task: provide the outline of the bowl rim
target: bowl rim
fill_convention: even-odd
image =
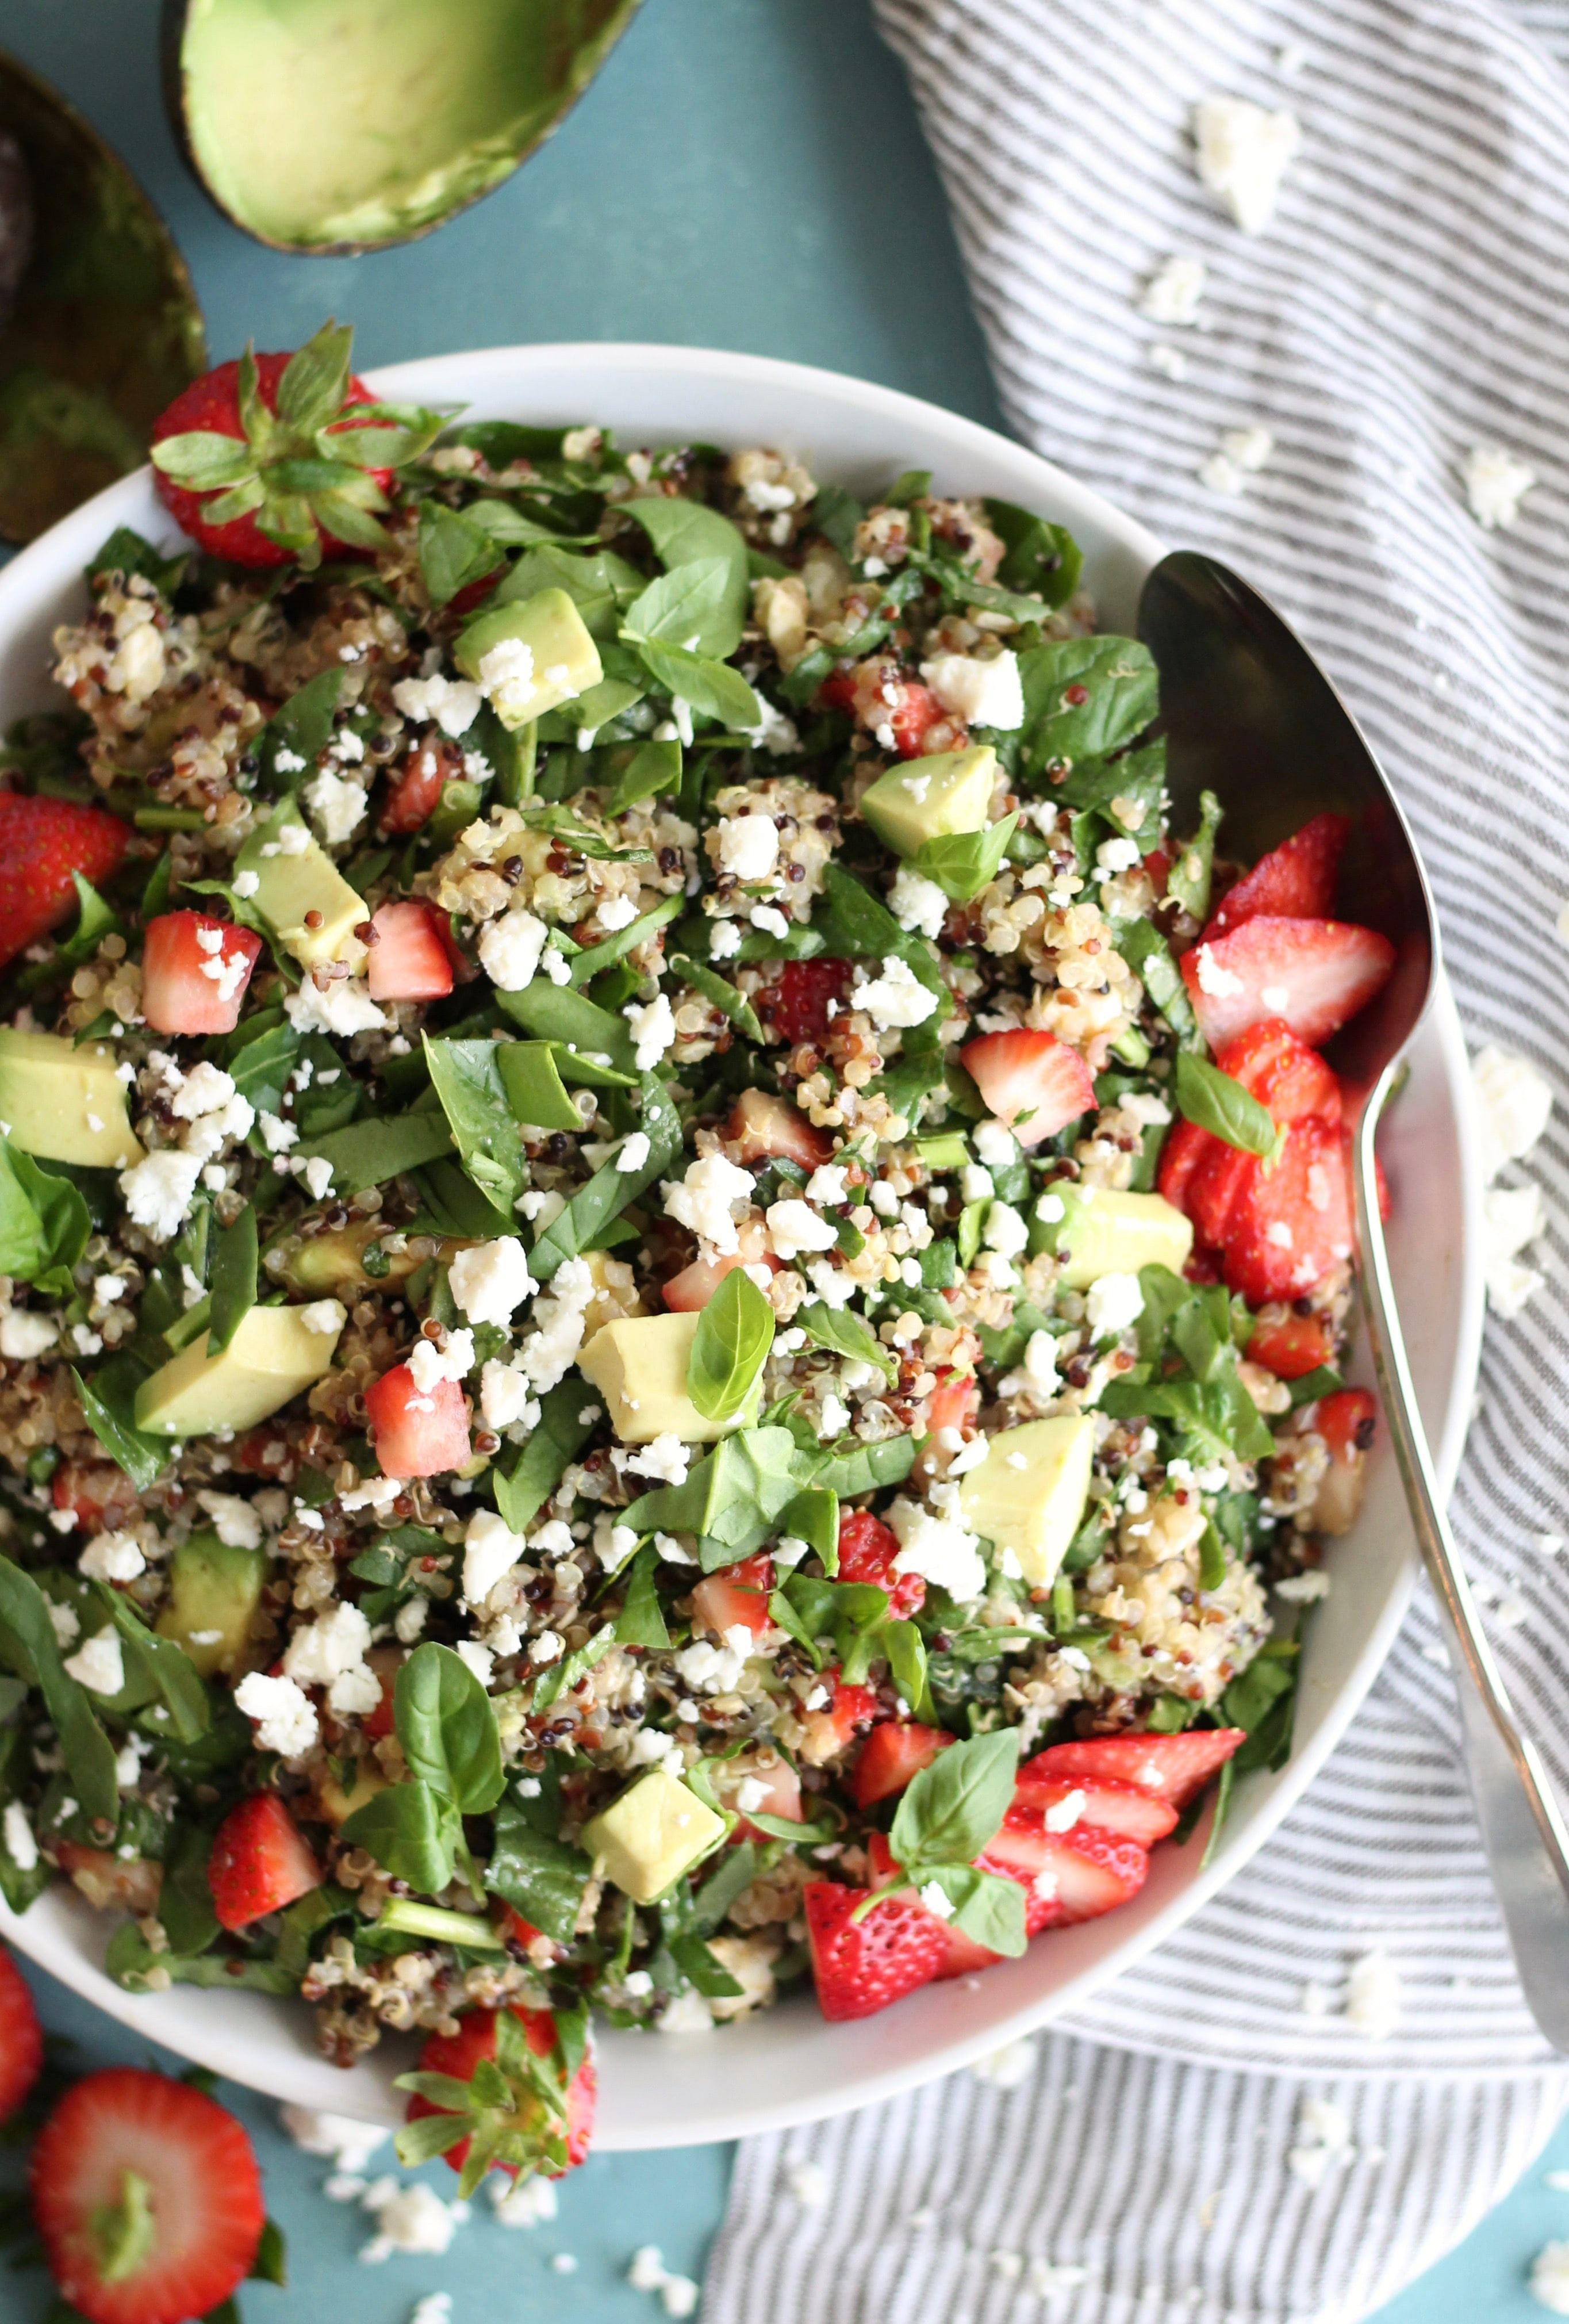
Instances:
[[[812,365],[717,349],[631,342],[553,342],[451,353],[376,368],[365,376],[385,400],[468,403],[528,392],[531,420],[583,420],[570,382],[582,374],[800,392],[803,400],[886,423],[895,442],[900,423],[941,438],[957,467],[972,453],[1014,471],[1018,489],[1069,527],[1087,525],[1141,576],[1164,552],[1164,543],[1135,519],[1041,456],[985,426],[903,392]],[[1215,1859],[1072,1977],[981,2030],[927,2043],[915,2054],[810,2097],[772,2101],[732,2086],[712,2105],[678,2124],[608,2125],[598,2151],[636,2151],[701,2144],[777,2129],[882,2101],[953,2070],[1069,2013],[1173,1933],[1217,1893],[1273,1834],[1339,1742],[1377,1675],[1408,1608],[1419,1565],[1414,1542],[1313,1735],[1296,1749],[1257,1812],[1234,1828]],[[293,1997],[253,1996],[258,2034],[271,2023],[280,2039],[248,2042],[241,2070],[216,2014],[182,2002],[179,1988],[161,1997],[129,1994],[107,1978],[85,1932],[103,1925],[83,1901],[56,1890],[63,1903],[48,1923],[0,1907],[0,1933],[44,1969],[115,2018],[219,2072],[280,2099],[390,2123],[402,2119],[386,2072],[343,2075],[298,2040],[302,2015]],[[1434,1452],[1440,1484],[1447,1495],[1459,1466],[1480,1357],[1483,1307],[1480,1177],[1474,1130],[1463,1098],[1470,1069],[1453,995],[1441,970],[1418,1042],[1432,1042],[1457,1146],[1461,1194],[1454,1351]],[[84,503],[0,568],[0,622],[25,618],[63,549],[90,549],[146,496],[151,472],[145,466]]]

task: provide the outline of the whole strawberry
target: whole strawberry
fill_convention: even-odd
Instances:
[[[159,492],[184,530],[213,555],[243,566],[318,565],[325,552],[377,551],[387,540],[381,522],[394,471],[425,451],[443,426],[442,416],[416,407],[382,404],[349,368],[353,330],[329,322],[294,355],[252,353],[220,365],[182,392],[152,426],[152,455]]]

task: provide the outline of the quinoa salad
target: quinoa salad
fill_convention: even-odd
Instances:
[[[350,2067],[390,2032],[425,2036],[405,2153],[559,2172],[586,2146],[593,2089],[587,2015],[655,2035],[708,2032],[800,1991],[849,2019],[1130,1899],[1156,1846],[1289,1747],[1299,1627],[1359,1504],[1375,1407],[1344,1379],[1353,1242],[1338,1082],[1318,1049],[1389,974],[1385,940],[1332,917],[1343,823],[1323,815],[1251,869],[1228,862],[1218,802],[1172,816],[1150,653],[1098,628],[1073,540],[1044,516],[897,470],[865,502],[786,447],[620,447],[593,423],[547,429],[377,403],[330,325],[295,356],[246,356],[188,390],[153,432],[156,481],[183,535],[106,540],[51,650],[60,706],[13,731],[0,780],[0,1890],[15,1914],[62,1878],[103,1911],[108,1971],[130,1989],[247,1987],[310,2008],[324,2053]]]

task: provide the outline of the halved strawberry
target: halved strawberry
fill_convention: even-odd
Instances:
[[[468,2104],[460,2107],[455,2086],[437,2095],[416,2089],[406,2111],[408,2125],[426,2117],[448,2116],[468,2125],[466,2132],[442,2151],[451,2167],[463,2174],[473,2153],[471,2178],[496,2166],[513,2178],[527,2174],[556,2177],[584,2161],[591,2144],[597,2095],[597,2077],[592,2052],[586,2050],[555,2107],[548,2104],[516,2048],[548,2061],[556,2044],[556,2024],[550,2011],[509,2003],[505,2013],[482,2007],[460,2015],[455,2035],[430,2034],[421,2051],[417,2076],[402,2078],[399,2088],[433,2076],[468,2089]],[[423,2159],[437,2150],[423,2139],[412,2159]],[[564,2163],[548,2151],[556,2141],[564,2141]],[[495,2070],[476,2080],[482,2063]],[[494,2087],[499,2076],[505,2086],[505,2096]]]
[[[193,910],[179,910],[157,917],[147,924],[143,940],[142,1008],[148,1024],[161,1033],[211,1036],[233,1031],[237,1025],[243,996],[263,941],[257,933]]]
[[[426,1394],[419,1393],[407,1362],[389,1370],[364,1390],[368,1418],[373,1429],[377,1454],[383,1475],[405,1479],[436,1475],[464,1467],[472,1457],[467,1410],[461,1387],[452,1379],[436,1380]]]
[[[152,425],[151,440],[156,488],[183,530],[213,555],[248,567],[319,564],[322,554],[379,550],[389,537],[378,521],[395,469],[427,447],[444,424],[438,414],[381,404],[349,369],[352,332],[329,322],[295,354],[252,354],[219,365],[185,390]]]
[[[214,1839],[206,1872],[215,1913],[222,1927],[234,1931],[282,1908],[321,1884],[323,1874],[288,1808],[276,1793],[255,1793],[241,1800],[221,1821]]]
[[[67,918],[78,904],[73,872],[100,887],[121,865],[129,835],[127,825],[102,810],[51,798],[0,792],[0,969]]]
[[[1288,1380],[1301,1378],[1330,1363],[1334,1343],[1326,1323],[1317,1316],[1288,1316],[1279,1322],[1257,1323],[1246,1348],[1248,1359]]]
[[[374,940],[370,948],[367,969],[370,997],[376,1001],[425,1001],[444,997],[454,990],[453,970],[433,908],[420,900],[383,903],[372,920]]]
[[[721,1137],[739,1147],[739,1162],[747,1166],[770,1158],[789,1158],[809,1171],[828,1159],[832,1147],[828,1134],[813,1126],[791,1100],[749,1090],[741,1093],[722,1127]]]
[[[984,1036],[965,1045],[959,1054],[959,1061],[975,1081],[992,1114],[1010,1126],[1022,1147],[1031,1148],[1055,1135],[1095,1105],[1094,1083],[1080,1055],[1047,1032],[1022,1028]]]
[[[890,1612],[895,1618],[906,1618],[921,1609],[925,1600],[925,1581],[920,1574],[897,1574],[892,1570],[901,1546],[897,1535],[868,1511],[855,1508],[841,1513],[839,1538],[839,1582],[875,1586],[887,1591]]]
[[[805,1041],[820,1046],[826,1038],[839,1005],[842,1005],[850,985],[850,966],[846,961],[821,959],[783,962],[775,982],[757,995],[757,1013],[775,1038],[793,1046]]]
[[[1273,1182],[1279,1167],[1186,1122],[1173,1130],[1163,1151],[1158,1183],[1161,1193],[1193,1220],[1201,1247],[1224,1249],[1239,1231],[1235,1223],[1247,1196]],[[1267,1019],[1247,1029],[1220,1053],[1216,1064],[1263,1104],[1278,1126],[1287,1130],[1305,1117],[1317,1117],[1324,1127],[1339,1121],[1341,1090],[1333,1071],[1280,1019]]]
[[[447,782],[463,777],[463,755],[460,746],[428,733],[418,740],[395,778],[380,816],[380,827],[384,833],[404,835],[421,830],[439,805]]]
[[[1049,1820],[1055,1810],[1058,1821],[1048,1828],[1073,1831],[1084,1826],[1133,1840],[1148,1849],[1168,1836],[1179,1820],[1176,1809],[1150,1792],[1127,1782],[1111,1778],[1081,1778],[1031,1773],[1037,1761],[1021,1770],[1015,1791],[1015,1803],[1041,1812]]]
[[[1217,1051],[1260,1020],[1282,1018],[1304,1042],[1314,1047],[1328,1039],[1381,990],[1392,970],[1395,951],[1386,937],[1367,928],[1326,919],[1253,917],[1215,940],[1200,941],[1179,963],[1203,1034]]]
[[[1142,1885],[1149,1868],[1148,1849],[1134,1840],[1080,1824],[1059,1834],[1047,1831],[1042,1814],[1033,1807],[1016,1803],[1008,1810],[1002,1827],[975,1860],[977,1868],[1013,1879],[1025,1890],[1025,1930],[1031,1937],[1048,1927],[1070,1925],[1103,1914],[1129,1901]]]
[[[922,1906],[912,1889],[885,1895],[858,1923],[851,1917],[867,1892],[824,1881],[810,1881],[803,1887],[803,1899],[814,1979],[821,2014],[831,2022],[846,2022],[872,2015],[936,1978],[946,1953],[944,1925]]]
[[[1376,1434],[1377,1404],[1370,1390],[1351,1388],[1322,1398],[1317,1407],[1313,1425],[1330,1450],[1331,1464],[1319,1487],[1313,1511],[1315,1529],[1336,1537],[1350,1531],[1359,1514],[1366,1481],[1366,1454],[1371,1451]]]
[[[1179,1811],[1206,1785],[1245,1738],[1243,1729],[1195,1729],[1175,1734],[1124,1734],[1054,1744],[1034,1757],[1021,1771],[1020,1780],[1039,1783],[1060,1777],[1075,1782],[1109,1780],[1134,1784],[1162,1798]]]
[[[1162,1146],[1157,1176],[1157,1191],[1174,1206],[1187,1213],[1190,1189],[1197,1175],[1220,1141],[1197,1125],[1184,1120],[1175,1122]]]
[[[721,1636],[733,1628],[742,1628],[757,1637],[769,1628],[768,1597],[774,1586],[773,1561],[766,1554],[759,1554],[706,1576],[692,1592],[693,1630],[704,1630]]]
[[[0,2123],[7,2119],[23,2102],[41,2070],[43,2053],[41,2034],[31,1991],[9,1950],[0,1946]]]
[[[904,1789],[914,1776],[957,1738],[948,1731],[911,1720],[887,1720],[872,1728],[850,1776],[850,1787],[858,1804],[863,1811]]]
[[[1350,828],[1349,818],[1326,812],[1313,818],[1280,846],[1261,858],[1225,894],[1203,932],[1200,943],[1208,943],[1250,918],[1263,916],[1323,919],[1332,912],[1338,862]]]
[[[1292,1030],[1282,1018],[1262,1019],[1247,1028],[1216,1056],[1216,1065],[1262,1102],[1279,1126],[1310,1114],[1338,1122],[1342,1102],[1339,1081],[1322,1057]]]
[[[1280,1157],[1269,1170],[1259,1165],[1243,1179],[1224,1234],[1223,1273],[1227,1285],[1254,1306],[1304,1295],[1352,1254],[1353,1231],[1344,1135],[1338,1128],[1312,1116],[1289,1124]]]
[[[95,2071],[73,2086],[57,2106],[33,2147],[28,2175],[33,2209],[49,2264],[65,2301],[91,2324],[177,2324],[217,2311],[250,2273],[266,2221],[261,2178],[250,2140],[239,2122],[202,2091],[159,2073],[135,2067]]]

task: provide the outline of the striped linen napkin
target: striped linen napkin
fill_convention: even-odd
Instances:
[[[1569,1556],[1556,1554],[1569,1512],[1568,1057],[1564,1038],[1569,899],[1569,11],[1464,0],[873,0],[884,33],[904,60],[943,178],[1004,401],[1020,436],[1177,542],[1210,549],[1245,571],[1287,612],[1342,687],[1403,797],[1436,892],[1449,973],[1473,1042],[1526,1056],[1553,1082],[1558,1106],[1529,1163],[1547,1218],[1520,1262],[1503,1255],[1535,1219],[1521,1172],[1494,1212],[1500,1304],[1488,1329],[1481,1397],[1452,1511],[1517,1702],[1569,1794]],[[1569,2074],[1538,2036],[1516,1985],[1456,1756],[1457,1712],[1424,1591],[1368,1703],[1310,1794],[1251,1866],[1174,1940],[1022,2054],[849,2118],[748,2144],[708,2282],[705,2324],[989,2324],[1035,2315],[1082,2324],[1335,2324],[1365,2315],[1466,2234],[1538,2151],[1569,2096]],[[1259,170],[1217,149],[1204,184],[1196,167],[1195,106],[1217,97],[1292,115],[1262,140],[1284,171],[1273,217],[1259,219]]]

